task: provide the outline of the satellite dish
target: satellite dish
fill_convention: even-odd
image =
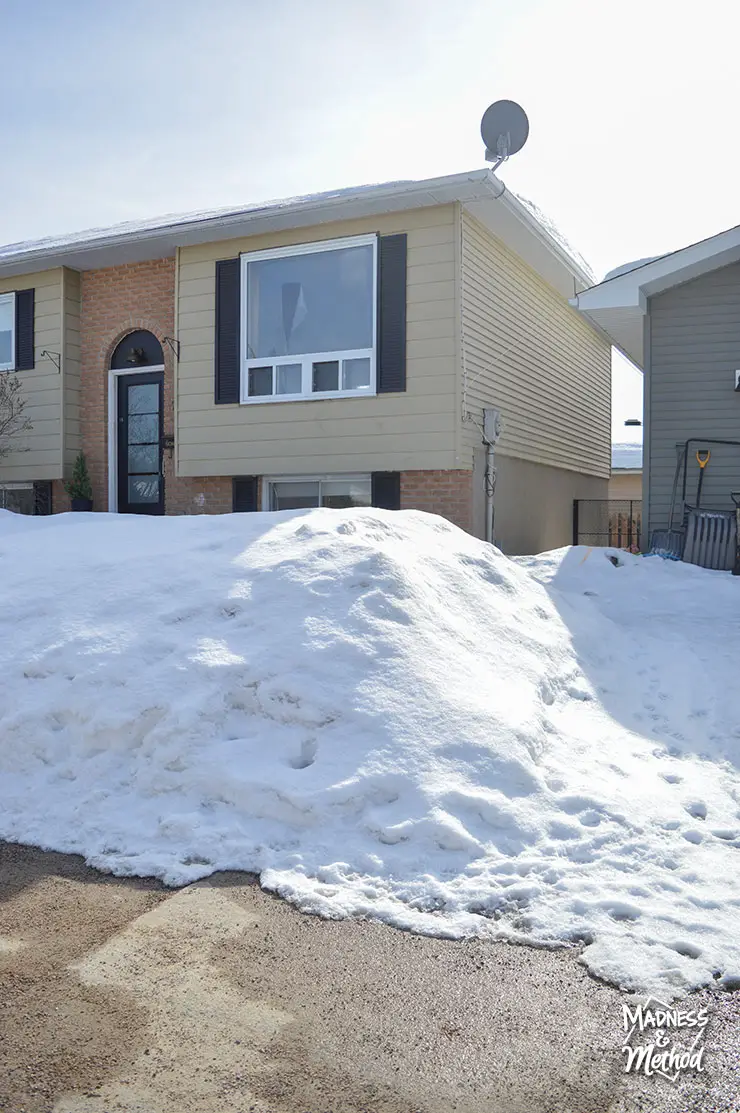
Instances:
[[[526,142],[529,132],[529,122],[526,114],[519,104],[510,100],[500,100],[488,106],[481,120],[481,136],[486,147],[485,156],[487,161],[495,163],[494,170],[504,161],[520,150]]]

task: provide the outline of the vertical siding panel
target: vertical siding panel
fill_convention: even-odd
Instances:
[[[65,268],[63,278],[64,348],[63,373],[63,406],[64,426],[63,459],[65,474],[70,472],[75,458],[81,447],[80,426],[80,358],[81,354],[80,341],[80,272]]]

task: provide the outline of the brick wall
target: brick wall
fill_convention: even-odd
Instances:
[[[177,478],[167,472],[167,464],[174,471],[171,461],[165,460],[165,506],[167,514],[228,513],[232,511],[232,477],[203,477]]]
[[[164,432],[174,434],[174,355],[163,338],[174,334],[174,312],[175,258],[168,258],[81,273],[81,410],[82,446],[86,454],[92,482],[95,510],[108,510],[108,372],[113,351],[123,337],[134,329],[147,329],[157,337],[164,351]],[[167,513],[218,513],[231,511],[231,481],[230,477],[184,478],[175,476],[174,462],[165,451],[165,505]],[[55,510],[69,509],[66,495],[55,499]]]
[[[423,471],[405,471],[401,473],[401,509],[415,509],[440,515],[466,531],[472,532],[472,512],[473,472],[469,470],[425,470]]]
[[[53,480],[51,497],[52,507],[52,513],[66,512],[70,509],[69,498],[66,493],[62,480]]]

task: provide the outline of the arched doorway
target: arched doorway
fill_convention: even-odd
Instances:
[[[164,358],[161,344],[150,331],[139,330],[128,334],[117,345],[111,357],[109,397],[111,415],[109,508],[122,513],[164,514],[163,438],[164,380]]]

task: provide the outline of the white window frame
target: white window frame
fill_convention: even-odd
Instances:
[[[369,397],[377,395],[377,303],[378,281],[378,236],[374,234],[363,235],[302,244],[241,254],[241,338],[240,400],[242,404],[256,404]],[[337,250],[369,244],[373,248],[372,327],[372,348],[274,357],[247,358],[248,320],[248,267],[251,262]],[[342,360],[355,358],[370,358],[370,383],[367,388],[318,392],[312,391],[313,363],[338,361],[341,382]],[[277,367],[297,364],[302,366],[302,393],[248,396],[248,369],[273,366],[273,391],[276,385]]]
[[[272,502],[272,485],[276,483],[311,483],[334,482],[366,482],[370,485],[371,497],[372,499],[372,478],[370,473],[335,473],[333,474],[288,475],[278,475],[264,476],[262,479],[261,506],[269,511],[275,511]],[[322,492],[319,485],[319,496]]]
[[[16,340],[15,299],[15,292],[11,292],[4,294],[0,294],[0,305],[10,304],[12,308],[11,313],[11,358],[9,363],[0,363],[0,372],[16,371]]]

